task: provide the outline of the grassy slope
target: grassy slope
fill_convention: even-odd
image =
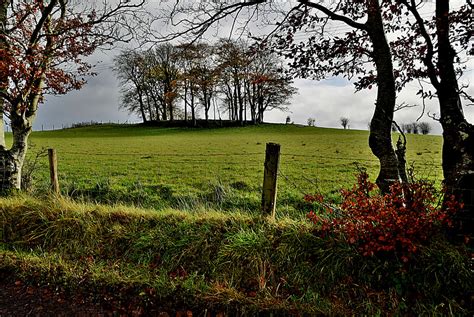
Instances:
[[[338,192],[339,188],[351,186],[354,181],[355,162],[368,169],[372,177],[376,177],[378,165],[367,144],[368,132],[281,125],[266,125],[253,127],[212,129],[184,129],[107,125],[49,132],[33,132],[31,141],[35,148],[54,147],[58,150],[60,179],[64,191],[76,196],[86,195],[97,201],[107,203],[119,201],[157,208],[170,206],[182,209],[192,209],[199,205],[210,205],[214,208],[255,210],[259,206],[265,147],[266,142],[279,142],[282,146],[281,169],[278,209],[281,214],[295,213],[303,193],[321,192],[325,194]],[[414,162],[419,176],[440,180],[441,176],[440,160],[441,138],[436,136],[409,135],[407,161]],[[45,165],[39,177],[45,188],[49,176]]]
[[[433,237],[430,245],[420,248],[420,253],[407,265],[394,258],[363,258],[344,242],[317,237],[308,223],[282,218],[275,222],[241,213],[228,214],[212,211],[181,212],[173,210],[151,211],[132,209],[121,206],[112,207],[78,204],[65,199],[47,199],[41,201],[25,197],[0,199],[0,278],[20,278],[32,283],[55,285],[60,288],[77,292],[94,292],[98,298],[109,298],[117,303],[133,300],[146,309],[167,303],[193,310],[226,308],[232,316],[236,309],[247,316],[253,311],[274,311],[279,315],[296,311],[302,314],[348,315],[441,314],[469,315],[469,295],[473,290],[473,276],[467,257],[438,237]]]

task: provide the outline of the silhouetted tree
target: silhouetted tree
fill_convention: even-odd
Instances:
[[[420,130],[423,135],[429,134],[431,130],[431,125],[429,123],[425,122],[422,122],[418,124]]]
[[[403,30],[406,37],[401,38],[400,44],[404,49],[399,49],[402,68],[411,78],[428,78],[435,89],[436,94],[420,90],[421,97],[437,97],[440,108],[440,116],[439,121],[443,129],[443,169],[445,185],[448,193],[455,193],[461,188],[472,186],[474,182],[474,126],[466,120],[463,110],[461,96],[465,97],[472,103],[473,98],[463,91],[458,82],[458,78],[463,69],[455,66],[462,63],[460,53],[464,50],[472,50],[470,39],[472,35],[472,15],[473,3],[469,1],[457,11],[450,11],[450,1],[436,0],[434,19],[424,19],[420,12],[420,4],[414,0],[400,0],[414,17],[416,22]],[[470,201],[470,209],[469,222],[473,225],[474,211],[474,202]],[[410,54],[407,60],[406,52],[416,52],[416,54]]]
[[[343,128],[346,129],[347,129],[348,125],[350,120],[349,119],[345,117],[341,117],[340,119],[340,123]]]

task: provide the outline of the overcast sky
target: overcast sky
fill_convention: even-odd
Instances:
[[[295,80],[295,86],[300,91],[294,96],[290,106],[289,112],[273,111],[265,114],[265,122],[284,123],[288,114],[295,123],[306,124],[308,117],[316,118],[316,126],[327,127],[340,127],[339,118],[346,117],[350,119],[350,129],[366,129],[374,110],[374,104],[376,96],[376,88],[355,93],[353,84],[342,78],[334,78],[322,81],[303,80],[299,79]],[[115,75],[111,69],[114,51],[97,52],[92,59],[102,61],[96,69],[98,76],[87,79],[88,83],[81,91],[74,91],[62,96],[47,96],[44,104],[40,106],[34,130],[58,128],[79,122],[93,121],[102,122],[140,122],[139,117],[119,109],[120,95],[118,82]],[[419,88],[416,83],[411,83],[398,96],[397,103],[420,104],[420,107],[400,111],[395,114],[395,120],[400,123],[414,122],[421,114],[421,99],[415,94]],[[428,102],[424,117],[420,121],[431,122],[435,133],[441,133],[440,125],[427,116],[428,112],[432,114],[439,112],[436,100]],[[464,82],[474,83],[474,62],[472,59],[468,65],[468,69],[463,78]],[[474,123],[474,106],[464,108],[466,117],[469,122]],[[470,95],[474,95],[474,85],[469,88]]]

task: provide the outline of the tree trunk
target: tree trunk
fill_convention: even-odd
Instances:
[[[146,123],[148,121],[146,115],[144,105],[143,99],[143,95],[142,95],[141,91],[138,91],[139,99],[140,112],[142,117],[143,122]]]
[[[377,96],[374,114],[372,119],[369,140],[369,145],[374,155],[379,159],[380,165],[380,171],[376,181],[377,185],[383,193],[389,192],[390,185],[394,182],[399,181],[398,160],[392,145],[391,132],[391,128],[396,99],[396,92],[390,48],[386,39],[378,0],[370,0],[368,4],[368,10],[367,31],[372,42],[373,46],[373,56],[376,67],[377,75]]]
[[[236,85],[238,98],[239,116],[239,118],[238,118],[241,125],[243,125],[243,119],[244,121],[243,115],[243,111],[244,109],[242,93],[241,88],[241,84],[237,77]]]
[[[195,111],[195,104],[194,91],[192,86],[190,90],[191,103],[192,121],[193,128],[194,126],[195,128],[197,124],[196,120]]]
[[[205,103],[205,121],[208,122],[209,120],[209,110],[211,105],[210,104],[210,100],[206,100]]]
[[[442,164],[447,194],[457,194],[464,201],[465,209],[458,217],[457,229],[463,232],[472,232],[474,228],[473,222],[474,206],[474,126],[466,121],[462,108],[456,74],[454,67],[454,61],[456,54],[450,43],[449,32],[450,28],[449,21],[449,1],[436,0],[436,30],[438,38],[438,59],[439,83],[437,91],[441,115],[440,119],[443,129],[443,160]]]
[[[0,174],[2,175],[0,183],[0,192],[7,193],[14,189],[20,189],[21,185],[21,173],[22,161],[15,157],[11,151],[3,149],[4,150],[0,150]]]
[[[28,137],[31,132],[31,124],[34,117],[30,117],[28,120],[21,117],[13,116],[11,124],[13,133],[13,141],[12,148],[9,150],[4,149],[0,151],[0,173],[1,177],[0,184],[0,191],[5,192],[9,192],[13,190],[21,190],[21,183],[22,169],[27,149],[27,143]]]
[[[171,100],[169,101],[168,102],[169,105],[168,105],[170,117],[170,121],[173,122],[174,120],[173,102]]]
[[[252,87],[252,91],[250,94],[250,88],[248,88],[248,91],[250,108],[252,123],[255,124],[257,123],[257,119],[256,100],[255,96],[256,92],[255,85],[253,82]]]
[[[184,85],[184,120],[186,124],[187,122],[187,107],[188,99],[187,101],[188,91],[188,87],[186,79],[185,78]]]
[[[257,118],[257,123],[259,123],[259,124],[263,122],[264,102],[264,97],[261,90],[262,90],[260,86],[258,86],[257,89],[257,109],[258,113]]]
[[[28,95],[15,98],[16,102],[9,101],[9,115],[13,136],[13,141],[12,146],[8,151],[4,146],[0,146],[0,191],[3,193],[21,189],[21,185],[22,169],[28,145],[27,142],[32,129],[32,125],[35,118],[38,104],[41,98],[46,77],[45,73],[48,68],[51,61],[51,56],[46,56],[45,60],[37,70],[42,74],[33,80]],[[4,36],[7,19],[7,11],[10,1],[0,1],[0,49],[8,48],[8,37]],[[6,93],[8,82],[8,77],[0,77],[0,89]],[[2,98],[0,106],[2,126],[0,132],[3,136],[3,127],[4,99]],[[51,38],[47,38],[46,51],[53,45]],[[51,19],[50,13],[48,13],[45,22],[46,25],[50,23]],[[47,8],[54,8],[51,4]],[[25,103],[18,100],[27,100]]]
[[[7,46],[6,38],[2,35],[5,33],[7,24],[8,9],[9,1],[5,0],[0,0],[0,50],[4,50]],[[4,98],[0,96],[0,151],[4,151],[6,146],[5,141],[4,113],[5,109]],[[2,76],[0,79],[0,90],[5,91],[8,84],[8,78]]]
[[[161,109],[162,110],[161,113],[162,113],[161,118],[164,120],[162,121],[166,121],[168,120],[167,109],[167,104],[165,100],[164,99],[162,100]]]
[[[0,151],[5,150],[6,146],[5,137],[5,132],[4,113],[4,101],[0,96]]]

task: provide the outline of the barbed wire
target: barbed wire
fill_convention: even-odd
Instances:
[[[308,195],[309,194],[300,188],[302,187],[299,186],[286,175],[281,171],[278,171],[278,176],[282,177],[286,182],[286,183],[294,188],[298,191],[304,196]],[[338,215],[340,215],[344,212],[341,209],[331,204],[327,203],[323,201],[314,201],[314,204],[315,203],[321,207],[332,210],[334,212]],[[320,194],[323,193],[319,191],[316,193]]]
[[[82,156],[103,157],[126,157],[135,158],[139,160],[160,160],[156,163],[185,164],[192,164],[239,165],[244,165],[248,167],[263,167],[264,163],[263,160],[265,152],[235,153],[196,153],[192,154],[172,153],[132,153],[128,152],[118,153],[114,152],[108,153],[79,152],[71,151],[58,151],[58,155],[65,156],[69,155],[74,156],[78,155]],[[378,159],[374,158],[356,158],[352,157],[299,154],[281,153],[282,160],[282,164],[289,162],[302,162],[302,159],[311,159],[303,162],[307,164],[316,164],[321,163],[319,167],[323,168],[331,166],[339,166],[343,164],[353,163],[351,164],[363,163],[371,165],[375,165],[379,163]],[[441,162],[435,162],[435,160],[427,161],[425,157],[423,161],[411,160],[417,167],[423,167],[427,170],[432,170],[432,167],[441,168]],[[240,161],[224,160],[220,159],[216,160],[212,160],[212,158],[224,158],[222,157],[250,158],[250,160]],[[293,160],[288,160],[289,157]],[[309,181],[309,178],[304,181]]]
[[[128,152],[118,153],[96,153],[86,152],[88,153],[80,152],[74,152],[66,151],[61,153],[69,155],[85,155],[108,156],[142,156],[142,158],[163,157],[207,157],[230,156],[252,156],[263,155],[265,154],[260,152],[250,153],[211,153],[189,154],[184,155],[180,153],[133,153]]]

